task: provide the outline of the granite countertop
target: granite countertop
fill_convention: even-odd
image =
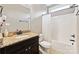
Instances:
[[[9,37],[4,37],[3,39],[3,43],[0,47],[1,48],[6,47],[4,46],[8,46],[21,41],[26,40],[35,36],[38,36],[38,34],[31,32],[26,32],[28,33],[24,33],[20,35],[16,35]]]

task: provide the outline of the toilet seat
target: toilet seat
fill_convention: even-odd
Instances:
[[[42,47],[46,48],[50,48],[51,44],[50,43],[46,41],[43,41],[39,43]]]

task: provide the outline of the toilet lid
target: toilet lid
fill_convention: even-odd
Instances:
[[[40,41],[40,45],[46,48],[50,48],[51,44],[50,43],[46,41],[42,41],[41,43]]]

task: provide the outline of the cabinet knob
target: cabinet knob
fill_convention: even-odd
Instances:
[[[27,51],[29,49],[24,49]]]
[[[30,49],[31,49],[31,47],[27,48]]]

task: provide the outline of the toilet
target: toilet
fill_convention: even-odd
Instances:
[[[39,46],[40,52],[41,52],[44,54],[49,52],[46,50],[50,49],[51,45],[48,41],[45,40],[43,34],[40,34],[39,37]]]

